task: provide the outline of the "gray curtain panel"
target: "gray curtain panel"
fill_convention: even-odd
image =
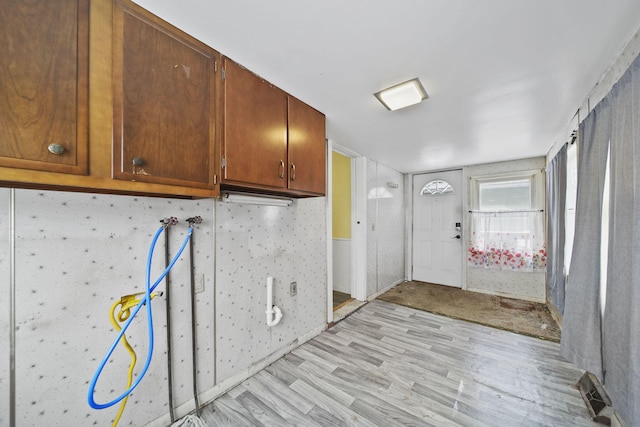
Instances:
[[[563,357],[572,362],[579,368],[588,370],[602,380],[601,334],[600,299],[599,295],[601,243],[601,215],[606,162],[611,130],[611,112],[609,100],[605,97],[580,124],[579,133],[578,160],[578,179],[575,226],[575,235],[570,270],[566,286],[565,302],[560,352]]]
[[[610,177],[611,183],[610,204],[609,249],[607,275],[607,291],[603,331],[604,385],[612,400],[614,407],[631,426],[640,426],[640,59],[637,58],[621,79],[614,87],[610,93],[613,119],[610,161]]]
[[[548,217],[547,226],[547,267],[546,274],[547,294],[549,301],[560,313],[564,313],[565,295],[565,260],[564,256],[565,246],[565,228],[567,169],[567,143],[560,150],[547,167],[546,182],[547,213]]]

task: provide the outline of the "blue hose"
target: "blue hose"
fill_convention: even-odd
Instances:
[[[157,241],[165,226],[163,225],[158,230],[153,238],[150,247],[147,261],[146,278],[146,288],[144,297],[138,305],[137,305],[117,336],[95,373],[90,384],[88,392],[88,402],[91,407],[95,409],[104,409],[112,406],[119,402],[130,394],[138,385],[148,370],[152,356],[154,344],[154,339],[152,315],[151,302],[151,294],[158,285],[173,267],[185,248],[191,237],[193,232],[193,225],[190,225],[186,236],[181,246],[171,262],[156,281],[151,286],[151,267],[153,255]],[[110,402],[102,404],[96,403],[93,397],[95,390],[96,384],[106,364],[131,323],[136,315],[146,303],[148,331],[149,329],[149,343],[148,352],[145,364],[135,382],[121,395]]]

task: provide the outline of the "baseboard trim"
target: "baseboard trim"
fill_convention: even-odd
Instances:
[[[547,299],[546,304],[552,317],[560,328],[561,330],[562,328],[563,320],[563,316],[555,306],[548,300]]]
[[[402,279],[393,283],[387,287],[367,297],[367,301],[372,301],[381,295],[398,285],[407,281],[406,279]]]

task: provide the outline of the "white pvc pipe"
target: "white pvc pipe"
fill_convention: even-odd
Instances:
[[[267,305],[266,309],[267,309],[266,313],[270,314],[274,311],[272,310],[273,304],[273,277],[267,277]]]
[[[267,307],[266,311],[267,321],[267,325],[271,327],[277,325],[282,317],[282,313],[278,306],[273,305],[273,277],[267,277]],[[275,318],[273,317],[275,312]]]

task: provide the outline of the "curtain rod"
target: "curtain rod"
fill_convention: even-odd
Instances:
[[[535,210],[537,209],[533,209],[531,210],[512,210],[494,211],[490,211],[470,210],[467,212],[471,213],[486,213],[490,214],[501,213],[525,213],[540,212],[544,212],[544,210],[543,209]]]

